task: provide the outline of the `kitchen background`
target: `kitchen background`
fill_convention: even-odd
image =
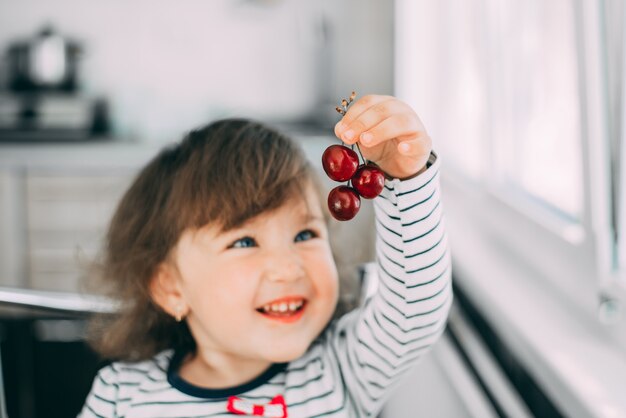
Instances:
[[[315,164],[333,138],[337,102],[351,93],[395,94],[412,105],[426,125],[443,162],[441,173],[448,231],[452,249],[455,303],[445,335],[399,388],[381,416],[502,417],[626,417],[626,355],[625,303],[626,295],[626,222],[626,183],[624,134],[624,7],[621,0],[470,0],[318,0],[219,0],[82,2],[77,0],[0,0],[0,364],[0,417],[73,417],[82,405],[97,368],[103,365],[82,343],[87,313],[113,307],[84,281],[114,207],[133,176],[163,145],[178,140],[186,130],[220,117],[251,116],[273,124],[297,138]],[[358,304],[376,285],[360,282],[360,272],[373,257],[372,205],[366,205],[352,223],[333,223],[333,238],[348,300]]]
[[[0,36],[5,45],[13,39],[33,37],[45,24],[52,24],[63,35],[80,41],[84,48],[80,73],[83,95],[104,96],[110,101],[115,134],[124,140],[163,141],[172,140],[184,129],[212,118],[234,114],[249,114],[267,119],[288,121],[307,119],[323,111],[321,105],[326,102],[331,104],[351,90],[391,93],[393,81],[393,3],[369,0],[338,2],[275,1],[162,1],[156,6],[150,1],[116,1],[88,5],[78,1],[50,1],[0,2],[1,19]]]

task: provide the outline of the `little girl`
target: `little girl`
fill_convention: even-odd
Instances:
[[[99,326],[94,346],[104,357],[119,360],[99,371],[80,417],[222,417],[236,415],[271,417],[376,417],[392,388],[442,334],[452,299],[448,251],[440,198],[437,156],[431,152],[431,141],[414,110],[394,97],[371,95],[355,101],[334,130],[345,144],[359,144],[363,157],[376,163],[388,175],[384,191],[375,201],[379,290],[363,306],[331,322],[338,300],[338,276],[328,240],[326,205],[315,180],[315,172],[295,142],[256,122],[235,119],[218,121],[189,134],[178,144],[161,152],[145,167],[121,200],[108,231],[104,272],[122,305],[118,316]]]

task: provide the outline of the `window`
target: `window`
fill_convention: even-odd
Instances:
[[[458,141],[440,141],[438,145],[441,152],[449,158],[453,166],[465,175],[477,180],[484,175],[486,161],[484,152],[489,128],[489,115],[487,89],[488,79],[484,77],[486,70],[486,51],[480,22],[483,18],[483,10],[474,3],[460,0],[450,2],[424,2],[420,5],[405,2],[403,6],[408,11],[402,14],[413,23],[405,25],[397,24],[396,55],[404,59],[401,65],[396,65],[396,95],[403,97],[415,107],[432,137],[458,138]],[[411,55],[405,55],[410,50],[421,52]],[[445,19],[447,23],[443,26],[437,23]],[[402,80],[407,80],[410,85],[405,87]]]
[[[488,28],[492,42],[490,79],[493,104],[490,120],[493,130],[492,144],[500,152],[494,162],[502,175],[502,186],[528,193],[533,198],[573,220],[581,220],[583,185],[582,179],[581,138],[582,127],[580,114],[581,98],[577,60],[577,48],[573,2],[569,0],[544,1],[538,0],[519,2],[494,0],[485,2]]]
[[[462,0],[396,1],[396,94],[416,108],[442,157],[442,178],[445,200],[451,196],[455,207],[445,206],[449,219],[454,212],[457,224],[476,225],[475,232],[505,249],[538,279],[528,284],[559,299],[565,312],[594,327],[593,336],[618,341],[626,351],[626,163],[626,137],[622,128],[626,113],[622,104],[626,89],[624,27],[626,8],[621,0],[561,0],[549,1],[479,0],[468,3]],[[504,262],[504,255],[482,257],[483,263]],[[504,303],[517,295],[501,294]],[[508,277],[491,277],[492,281],[506,281]],[[469,238],[467,251],[474,251]],[[533,306],[530,299],[524,308]]]

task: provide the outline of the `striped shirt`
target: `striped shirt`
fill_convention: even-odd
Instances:
[[[194,386],[176,375],[182,356],[169,351],[161,352],[150,360],[134,363],[116,362],[99,371],[80,417],[224,417],[233,415],[228,409],[229,398],[236,395],[241,409],[258,416],[291,417],[376,417],[399,380],[433,344],[443,332],[452,298],[450,264],[442,207],[440,203],[439,160],[433,152],[427,171],[406,181],[388,180],[382,194],[374,201],[377,235],[376,240],[378,290],[361,307],[332,322],[301,358],[286,364],[276,364],[252,381],[237,387],[225,389],[210,389]],[[284,399],[285,409],[259,406],[273,401],[280,395]]]

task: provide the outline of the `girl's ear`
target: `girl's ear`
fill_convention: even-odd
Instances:
[[[166,312],[179,321],[187,315],[189,309],[181,290],[179,276],[177,269],[169,262],[165,261],[159,265],[155,274],[150,281],[149,290],[152,300]]]

